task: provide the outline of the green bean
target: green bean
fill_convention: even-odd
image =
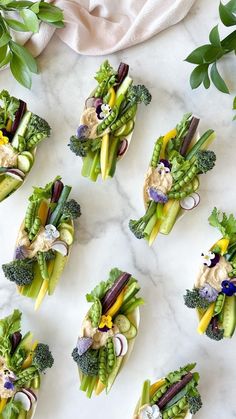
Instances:
[[[93,304],[91,308],[90,309],[89,313],[89,317],[91,321],[93,327],[98,327],[100,323],[101,319],[102,311],[102,307],[101,303],[99,299],[97,299]]]
[[[99,352],[99,378],[101,382],[105,385],[107,384],[107,349],[105,346],[101,348]]]
[[[38,252],[37,255],[37,259],[40,270],[41,275],[43,279],[49,279],[48,271],[47,267],[46,256],[44,252]]]
[[[225,298],[225,294],[221,293],[219,293],[215,303],[214,312],[214,316],[219,314],[222,310],[224,305]]]
[[[47,138],[47,134],[42,132],[43,133],[38,133],[34,135],[28,140],[26,145],[26,149],[29,150],[33,148],[41,141],[46,138]]]
[[[32,366],[30,367],[25,369],[21,371],[17,374],[17,379],[15,382],[15,383],[18,388],[22,387],[27,383],[32,381],[38,373],[36,367]]]
[[[129,120],[133,119],[136,113],[137,109],[137,104],[135,104],[133,105],[125,111],[125,113],[118,118],[115,122],[114,121],[110,127],[111,131],[113,132],[122,126],[126,124]]]
[[[152,156],[150,165],[154,168],[156,168],[158,164],[160,156],[160,154],[163,142],[163,137],[161,137],[156,140]]]
[[[41,226],[41,221],[39,217],[37,216],[34,220],[34,221],[29,233],[29,240],[32,241],[35,237],[39,231]]]
[[[176,182],[173,186],[171,190],[171,192],[180,190],[181,188],[193,180],[196,175],[198,171],[197,165],[195,164],[193,164],[190,168],[187,173],[183,175],[183,177]]]
[[[110,373],[113,369],[116,363],[116,358],[115,351],[114,347],[113,340],[112,338],[108,338],[106,346],[107,350],[107,372]]]
[[[169,386],[167,385],[169,384],[163,384],[154,394],[151,400],[151,404],[155,404],[162,396],[167,390]]]

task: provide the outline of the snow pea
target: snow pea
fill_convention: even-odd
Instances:
[[[196,164],[193,164],[187,172],[187,173],[182,176],[181,179],[180,179],[173,185],[172,190],[173,191],[178,191],[187,184],[193,180],[196,175],[198,171],[198,168]]]
[[[107,350],[107,370],[109,374],[113,369],[116,363],[116,358],[115,351],[114,347],[113,340],[112,338],[108,338],[106,346]]]
[[[151,400],[151,404],[156,404],[156,403],[162,396],[167,390],[169,386],[168,384],[163,384],[154,394]]]
[[[194,192],[194,189],[193,189],[189,191],[172,191],[174,192],[170,191],[168,194],[168,198],[172,199],[176,199],[179,200],[184,198],[190,195]]]
[[[112,132],[116,130],[127,123],[129,120],[133,119],[136,113],[137,109],[137,104],[135,104],[128,108],[126,112],[110,126],[110,128]]]
[[[37,216],[34,220],[34,221],[29,233],[29,240],[32,241],[35,237],[39,231],[41,226],[41,219]]]
[[[105,385],[106,385],[107,381],[107,349],[105,345],[104,347],[100,348],[99,355],[99,378],[101,382]]]
[[[163,412],[163,419],[174,418],[180,414],[181,412],[186,410],[188,403],[186,397],[183,397],[175,404]]]
[[[40,270],[41,275],[43,279],[48,279],[49,275],[48,274],[47,264],[44,252],[38,252],[37,257],[37,259]]]
[[[150,162],[151,167],[156,168],[158,164],[160,157],[161,150],[163,142],[163,137],[159,137],[161,138],[158,138],[155,144],[151,160],[151,164]]]
[[[90,309],[89,314],[90,319],[93,327],[98,327],[101,319],[102,311],[102,307],[101,303],[99,299],[95,299],[97,300],[95,301]]]
[[[26,145],[26,149],[29,150],[33,148],[42,140],[47,137],[47,134],[46,134],[42,132],[43,133],[38,133],[34,135],[28,140]]]
[[[33,224],[35,218],[35,214],[37,210],[38,206],[38,203],[35,201],[30,201],[27,208],[26,212],[25,221],[25,227],[27,231],[31,231],[30,230]]]
[[[214,311],[214,316],[220,314],[221,310],[222,311],[224,304],[225,298],[225,294],[221,293],[223,294],[220,293],[217,298],[216,301]]]
[[[26,148],[26,142],[24,138],[25,137],[19,136],[19,140],[18,149],[19,152],[23,152]]]

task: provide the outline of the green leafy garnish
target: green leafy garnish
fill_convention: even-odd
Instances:
[[[228,217],[226,213],[225,213],[219,210],[215,207],[212,212],[209,218],[208,218],[210,225],[217,228],[221,233],[224,238],[228,238],[230,240],[234,240],[236,232],[236,220],[233,214],[230,214]]]
[[[15,114],[18,108],[20,103],[18,99],[9,95],[9,94],[6,90],[2,90],[0,93],[0,99],[2,102],[2,104],[0,108],[0,129],[5,127],[8,119],[13,120],[14,120]]]
[[[166,379],[169,383],[173,384],[181,380],[182,377],[189,372],[195,368],[196,364],[197,363],[191,363],[193,364],[188,364],[185,366],[176,371],[172,372],[171,372],[167,375]],[[195,377],[197,381],[197,376],[195,376]]]
[[[61,9],[53,5],[43,1],[34,2],[26,0],[27,1],[17,1],[5,0],[0,2],[0,68],[2,68],[8,64],[15,79],[26,88],[31,88],[32,80],[32,73],[37,74],[38,72],[37,62],[28,50],[23,46],[14,41],[14,32],[29,32],[36,33],[39,31],[40,23],[43,22],[61,29],[64,25],[63,18],[63,13]],[[14,12],[17,17],[16,19],[11,18],[9,13]]]
[[[1,414],[1,418],[4,419],[14,418],[18,418],[18,416],[21,410],[22,410],[22,406],[21,402],[14,401],[14,399],[11,399],[6,405]]]
[[[105,60],[101,65],[99,69],[96,73],[95,77],[94,77],[98,82],[100,84],[103,82],[107,82],[111,77],[114,82],[115,82],[116,74],[117,74],[116,72],[110,64],[108,60]]]
[[[86,295],[86,298],[88,302],[93,302],[97,300],[97,299],[101,300],[109,289],[110,289],[113,284],[116,280],[122,273],[122,271],[117,268],[114,268],[110,271],[109,276],[109,277],[107,281],[101,281],[90,293]]]
[[[220,74],[217,67],[219,60],[227,54],[236,51],[236,32],[235,30],[222,40],[220,37],[218,26],[217,24],[211,31],[209,35],[209,39],[210,43],[202,45],[194,50],[186,59],[187,62],[197,65],[192,72],[190,78],[190,84],[192,89],[196,89],[202,84],[207,89],[209,88],[212,82],[219,91],[228,94],[230,93],[229,89],[225,81]],[[220,21],[227,27],[236,25],[236,18],[235,14],[236,10],[236,4],[235,0],[231,0],[224,5],[220,1],[219,10]],[[236,105],[234,100],[234,110]]]
[[[18,310],[14,310],[13,314],[8,316],[3,319],[0,320],[0,354],[1,356],[5,356],[10,353],[11,347],[10,336],[14,333],[20,330],[21,314],[22,313]]]
[[[48,199],[51,197],[52,191],[52,187],[56,180],[60,180],[62,178],[59,176],[57,176],[53,181],[45,185],[47,186],[43,187],[33,187],[33,194],[29,197],[29,201],[35,201],[43,199]]]

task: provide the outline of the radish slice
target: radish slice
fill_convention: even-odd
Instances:
[[[85,107],[87,108],[94,107],[95,98],[93,97],[88,97],[85,102]]]
[[[191,194],[191,197],[193,197],[195,201],[195,208],[200,202],[200,195],[197,193],[195,192]]]
[[[124,155],[124,154],[126,151],[128,147],[128,143],[127,139],[123,138],[121,142],[118,150],[118,156],[120,156]]]
[[[196,206],[195,199],[191,196],[187,196],[189,197],[186,197],[180,200],[180,205],[182,209],[187,210],[191,210]]]
[[[19,169],[7,169],[6,172],[6,174],[18,180],[23,181],[23,180],[25,176],[24,172],[23,172]]]
[[[114,343],[115,349],[116,351],[116,345],[118,350],[119,348],[120,345],[120,349],[119,354],[116,355],[118,356],[123,356],[127,353],[128,349],[128,342],[126,337],[122,334],[118,333],[119,334],[116,334],[114,338]]]
[[[34,403],[37,401],[37,397],[35,393],[29,388],[26,389],[25,387],[24,389],[21,390],[28,395],[29,395],[30,399],[31,397],[31,402]]]
[[[32,406],[31,397],[29,395],[22,391],[19,391],[15,393],[14,400],[21,403],[24,410],[28,411],[30,410]]]
[[[122,351],[122,344],[121,339],[119,339],[116,335],[113,340],[115,352],[116,356],[119,357]]]
[[[68,254],[68,247],[66,243],[62,241],[58,241],[60,240],[56,241],[55,241],[52,246],[52,249],[60,253],[64,256],[67,256]]]

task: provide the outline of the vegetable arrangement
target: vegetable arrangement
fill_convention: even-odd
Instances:
[[[63,184],[60,177],[58,177],[44,187],[34,187],[33,193],[30,197],[24,221],[20,229],[17,241],[14,260],[1,266],[6,278],[16,283],[21,294],[36,300],[35,303],[35,309],[39,308],[46,294],[52,295],[66,264],[74,238],[74,220],[81,215],[80,206],[74,199],[68,199],[72,187]]]
[[[143,299],[136,296],[140,289],[137,281],[131,275],[116,268],[110,271],[108,281],[103,281],[97,285],[91,293],[86,295],[87,301],[93,303],[83,322],[82,328],[82,332],[72,353],[72,357],[78,366],[81,382],[80,389],[85,392],[90,399],[94,391],[98,396],[104,389],[108,394],[122,366],[124,365],[132,351],[139,324],[139,312],[138,307],[144,303]]]
[[[202,45],[194,50],[186,59],[187,62],[197,65],[192,72],[190,78],[190,84],[192,89],[196,89],[202,84],[207,90],[210,86],[212,82],[219,91],[229,94],[229,89],[226,83],[218,71],[217,64],[224,56],[230,53],[235,53],[236,45],[236,29],[222,40],[221,41],[218,26],[217,24],[211,31],[209,35],[209,39],[210,43]],[[219,3],[219,13],[221,21],[226,27],[236,26],[236,4],[235,0],[230,0],[225,4]],[[233,103],[233,109],[236,109],[236,97]],[[235,115],[234,119],[236,119]]]
[[[0,419],[31,419],[34,415],[37,403],[38,395],[38,391],[40,387],[40,378],[47,368],[51,368],[54,362],[54,360],[47,344],[37,342],[33,340],[33,334],[29,332],[22,336],[21,331],[21,312],[15,309],[12,315],[0,320]]]
[[[184,418],[189,419],[202,407],[202,403],[200,394],[197,388],[199,380],[199,374],[196,372],[190,372],[195,368],[196,364],[189,364],[176,371],[170,373],[164,378],[159,380],[151,385],[149,380],[146,380],[143,385],[142,394],[132,419],[166,419],[170,418],[175,419],[180,419]]]
[[[205,173],[214,167],[216,159],[215,153],[206,149],[215,137],[213,129],[208,129],[198,140],[195,134],[200,120],[188,112],[176,127],[165,135],[158,138],[155,144],[152,156],[144,184],[144,201],[146,209],[146,213],[138,220],[130,220],[129,225],[131,232],[139,239],[145,238],[151,246],[158,233],[169,234],[181,212],[194,209],[200,203],[200,197],[197,192],[199,188],[199,175]]]
[[[3,90],[0,94],[0,99],[2,102],[0,109],[0,202],[6,198],[22,185],[27,175],[31,169],[34,163],[36,148],[39,142],[50,136],[50,127],[46,121],[35,114],[27,110],[27,104],[23,101],[14,97],[11,97],[7,91]]]
[[[198,277],[192,290],[186,290],[186,294],[184,300],[187,307],[196,309],[199,317],[198,334],[205,334],[211,339],[218,341],[224,338],[229,338],[233,336],[236,325],[236,220],[232,213],[228,216],[215,208],[209,218],[209,222],[211,226],[218,228],[222,236],[211,248],[208,252],[202,254],[203,262]]]
[[[31,88],[32,78],[32,73],[38,73],[37,62],[26,48],[15,41],[15,32],[30,32],[35,33],[39,32],[41,22],[60,28],[64,27],[62,10],[55,6],[47,2],[41,1],[34,2],[26,0],[22,1],[16,0],[4,0],[0,2],[0,68],[2,68],[9,64],[13,76],[19,83],[28,88]]]
[[[69,145],[72,152],[83,159],[82,175],[89,178],[93,181],[97,180],[99,173],[104,181],[108,177],[113,177],[115,173],[117,160],[121,158],[126,152],[130,143],[134,127],[136,114],[139,104],[143,103],[147,105],[151,102],[152,96],[144,85],[133,85],[133,79],[128,75],[129,67],[127,64],[121,63],[117,71],[113,69],[106,59],[94,77],[99,84],[85,102],[85,108],[82,114],[77,132],[77,134],[71,137]]]

